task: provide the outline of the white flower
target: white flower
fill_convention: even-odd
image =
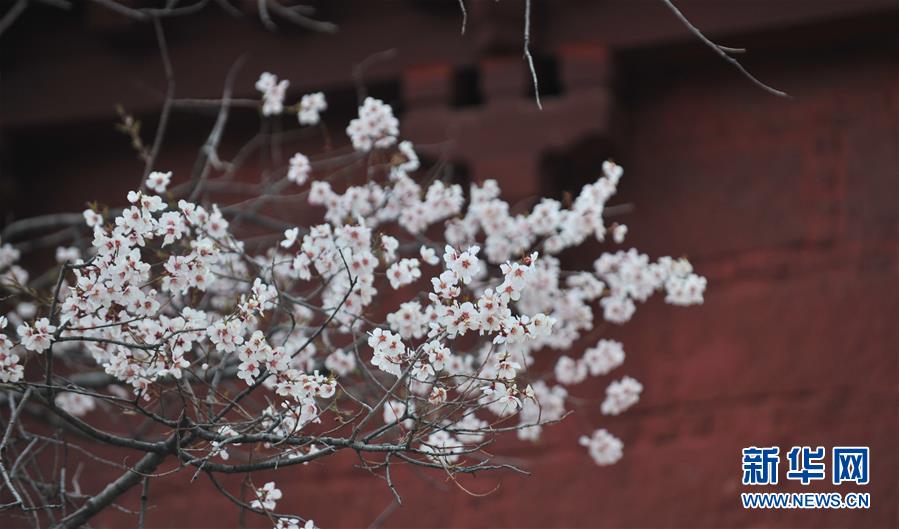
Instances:
[[[490,428],[490,424],[486,421],[479,419],[472,410],[465,412],[462,418],[452,426],[452,432],[460,442],[468,444],[476,444],[481,442]]]
[[[587,367],[584,363],[576,361],[570,357],[566,356],[562,356],[557,360],[555,368],[555,376],[559,383],[566,385],[572,385],[580,383],[585,379],[587,372]]]
[[[308,157],[300,153],[295,153],[289,162],[289,167],[287,177],[289,180],[299,185],[303,185],[308,180],[311,170],[311,165]]]
[[[465,448],[459,441],[444,430],[439,430],[430,434],[420,448],[423,451],[431,454],[432,459],[440,461],[446,464],[452,464],[459,460],[460,457],[459,453]]]
[[[169,211],[162,214],[158,222],[157,235],[163,236],[163,246],[173,243],[176,240],[180,240],[182,236],[188,233],[189,229],[180,212],[174,211]]]
[[[610,179],[613,183],[617,184],[623,174],[623,168],[610,160],[603,162],[602,167],[605,176]]]
[[[519,369],[521,369],[521,365],[507,358],[501,361],[500,361],[496,368],[496,378],[502,380],[514,380]]]
[[[616,243],[620,244],[624,242],[628,229],[627,225],[621,224],[617,224],[613,229],[613,239]]]
[[[295,227],[296,228],[291,228],[284,231],[284,239],[280,242],[280,246],[284,248],[290,248],[296,242],[299,232],[299,228]]]
[[[401,141],[398,146],[398,150],[402,157],[402,161],[391,167],[390,179],[397,179],[419,169],[420,167],[420,162],[418,157],[414,150],[412,142],[408,141]]]
[[[300,102],[300,106],[297,117],[300,125],[314,125],[320,123],[320,113],[327,109],[327,103],[324,95],[321,91],[309,94],[303,95]]]
[[[401,304],[399,309],[395,312],[387,315],[387,321],[393,331],[398,332],[403,339],[419,338],[424,335],[427,329],[427,321],[422,311],[421,304],[416,301],[409,301]]]
[[[434,386],[428,397],[428,402],[433,405],[440,404],[446,402],[447,398],[447,392],[444,387]]]
[[[631,377],[625,376],[621,380],[612,382],[606,389],[606,397],[601,407],[602,414],[610,415],[618,415],[638,402],[643,386],[638,381]]]
[[[607,321],[621,324],[630,320],[636,309],[634,302],[630,298],[619,295],[612,295],[601,299],[600,303],[604,310],[604,317]]]
[[[325,360],[325,367],[339,376],[347,376],[355,370],[356,366],[356,361],[355,357],[351,351],[345,351],[337,350],[330,354]]]
[[[266,482],[263,487],[256,489],[256,494],[257,498],[251,502],[251,507],[268,511],[274,510],[276,506],[276,502],[282,498],[282,492],[276,486],[274,482]]]
[[[358,118],[352,120],[346,130],[356,151],[367,152],[375,148],[385,148],[394,144],[399,131],[399,122],[394,116],[392,108],[380,100],[367,97],[359,108]]]
[[[376,327],[369,335],[368,342],[369,346],[373,348],[374,352],[372,360],[372,364],[382,370],[400,377],[401,372],[400,365],[407,358],[407,350],[400,337],[390,332]]]
[[[437,277],[431,279],[434,293],[443,298],[449,299],[458,296],[460,292],[460,289],[457,285],[459,278],[457,274],[449,270],[446,270]]]
[[[285,80],[278,81],[277,76],[268,72],[263,72],[254,87],[263,94],[263,103],[262,112],[264,116],[268,116],[281,114],[283,110],[283,104],[287,89],[289,85],[289,81]]]
[[[21,252],[8,243],[0,246],[0,269],[6,268],[20,259]]]
[[[480,249],[480,246],[471,246],[465,251],[460,253],[455,250],[451,246],[447,245],[445,249],[444,259],[447,269],[455,273],[459,278],[463,284],[469,284],[473,278],[479,274],[481,266],[479,259],[476,257]]]
[[[154,171],[147,176],[146,187],[158,193],[164,193],[170,183],[172,172],[162,172]]]
[[[227,460],[230,458],[230,454],[225,447],[227,443],[224,441],[211,441],[211,446],[210,455],[219,457],[223,460]],[[220,436],[229,437],[235,437],[239,435],[238,432],[228,425],[225,425],[219,428],[218,433]],[[233,443],[236,447],[239,443]]]
[[[238,345],[242,344],[244,340],[243,335],[245,332],[241,321],[235,318],[230,320],[220,319],[207,328],[206,332],[210,340],[216,347],[216,349],[222,352],[233,352]]]
[[[14,344],[10,338],[1,331],[7,326],[7,318],[0,316],[0,382],[7,383],[14,383],[20,381],[24,374],[24,368],[20,363],[20,357],[15,353]]]
[[[433,266],[439,264],[440,260],[435,250],[432,248],[424,245],[420,247],[420,255],[423,261],[429,265]]]
[[[56,405],[61,409],[75,416],[82,416],[96,408],[96,399],[91,396],[73,392],[62,392],[57,394],[54,400]]]
[[[387,276],[392,288],[396,289],[409,284],[421,277],[421,272],[419,268],[419,260],[414,259],[403,259],[390,266],[387,270]]]
[[[623,443],[604,429],[597,429],[590,437],[586,436],[581,436],[579,440],[580,445],[588,448],[589,455],[593,458],[597,465],[603,466],[613,464],[622,458],[623,450]]]
[[[277,83],[277,76],[269,72],[263,72],[258,79],[255,84],[256,91],[265,92],[269,90],[274,87]]]
[[[435,370],[440,371],[444,369],[446,363],[448,363],[452,358],[451,350],[438,341],[431,341],[426,343],[422,346],[422,350],[428,355],[428,361]]]
[[[583,362],[587,367],[592,376],[605,375],[623,363],[625,356],[622,344],[616,341],[603,339],[597,343],[595,347],[587,349],[582,358]]]
[[[20,338],[22,346],[31,351],[38,352],[42,352],[50,347],[52,336],[56,331],[56,327],[52,325],[46,317],[38,320],[32,325],[25,324],[21,325],[17,328],[17,332]]]
[[[301,527],[299,518],[285,517],[281,517],[277,519],[274,529],[318,529],[313,520],[307,520]]]
[[[504,415],[513,413],[522,407],[522,402],[515,394],[514,389],[505,385],[504,383],[497,382],[482,388],[483,395],[482,403],[490,406],[492,410],[499,411],[498,415]]]
[[[93,228],[97,226],[101,226],[103,223],[103,219],[102,215],[91,209],[87,209],[82,212],[87,226]]]
[[[57,247],[55,254],[56,262],[62,264],[68,262],[73,263],[81,258],[80,250],[76,247],[63,247],[59,246],[61,247]]]
[[[665,284],[666,294],[665,302],[670,304],[686,306],[703,303],[703,297],[707,284],[706,278],[694,274],[690,274],[685,277],[669,277]]]
[[[381,238],[381,248],[384,253],[384,260],[388,263],[393,262],[396,258],[396,251],[399,247],[399,241],[395,238],[384,234]]]
[[[282,517],[277,519],[276,524],[273,529],[300,529],[299,520],[295,518]]]
[[[389,400],[384,404],[383,413],[383,419],[386,424],[398,423],[402,418],[402,426],[407,429],[411,429],[414,424],[414,420],[412,417],[414,410],[414,402],[410,402],[408,408],[405,403],[395,400]]]

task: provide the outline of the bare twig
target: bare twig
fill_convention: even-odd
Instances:
[[[4,15],[0,21],[0,36],[13,24],[29,5],[29,0],[17,0]]]
[[[524,56],[528,64],[532,79],[537,107],[542,110],[542,106],[540,98],[538,79],[535,69],[533,58],[530,51],[530,32],[531,10],[531,0],[526,0],[525,5],[524,38],[523,49],[524,47]]]
[[[156,470],[165,458],[165,454],[147,453],[133,468],[128,470],[117,479],[109,484],[99,493],[92,497],[73,513],[62,519],[54,529],[75,529],[81,527],[85,522],[139,482],[148,474]]]
[[[162,60],[166,81],[166,92],[154,141],[145,164],[142,180],[143,181],[153,168],[159,154],[165,135],[169,118],[171,112],[175,90],[175,84],[174,73],[165,36],[159,16],[154,16],[152,20],[158,43],[159,50]]]
[[[358,105],[361,105],[367,94],[364,80],[364,76],[367,69],[373,65],[379,62],[395,58],[397,54],[397,49],[391,48],[372,54],[354,66],[352,74],[356,88]]]
[[[465,0],[458,0],[462,16],[461,30],[461,34],[464,35],[466,31],[467,21],[468,16],[467,11],[465,4]]]
[[[745,69],[739,61],[729,55],[728,53],[741,53],[745,51],[744,49],[723,47],[715,43],[706,37],[697,27],[693,25],[679,9],[674,4],[671,0],[661,0],[688,29],[692,33],[722,58],[731,64],[742,74],[754,84],[770,94],[780,97],[790,98],[790,96],[786,93],[770,86],[761,81]]]
[[[287,7],[282,5],[276,0],[260,0],[260,10],[264,4],[268,4],[272,11],[286,19],[301,27],[315,31],[326,33],[332,33],[336,32],[338,28],[335,24],[328,22],[316,20],[304,15],[296,8],[301,6]]]
[[[143,478],[142,489],[140,499],[140,506],[138,526],[139,529],[144,529],[145,525],[145,520],[148,502],[150,480],[150,476],[146,476]]]
[[[369,526],[368,529],[379,529],[389,517],[400,505],[400,504],[395,498],[378,516]]]

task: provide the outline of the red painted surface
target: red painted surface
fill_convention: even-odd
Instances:
[[[646,385],[642,402],[621,417],[604,418],[594,406],[549,429],[537,445],[509,441],[496,449],[531,471],[530,477],[498,472],[461,480],[472,496],[438,474],[397,467],[394,478],[405,504],[385,517],[383,527],[763,527],[894,527],[899,525],[899,86],[896,49],[880,42],[840,43],[784,57],[770,51],[750,63],[756,75],[796,96],[788,102],[763,94],[723,64],[703,59],[680,66],[663,60],[681,55],[616,54],[597,46],[573,45],[559,49],[560,77],[571,81],[569,90],[544,100],[546,110],[539,114],[527,98],[491,97],[527,88],[522,69],[496,58],[483,63],[486,94],[482,105],[458,108],[448,105],[451,65],[437,61],[403,72],[404,132],[414,141],[454,140],[449,158],[467,167],[471,179],[497,178],[512,198],[571,190],[595,175],[597,161],[611,154],[626,167],[619,203],[633,203],[636,211],[619,219],[630,226],[630,243],[654,256],[686,254],[709,280],[705,306],[683,310],[654,300],[641,307],[632,323],[606,334],[623,341],[629,358],[612,376],[633,375]],[[740,506],[740,448],[752,445],[870,445],[872,484],[859,490],[871,492],[873,507],[863,511],[744,511]],[[385,511],[392,498],[384,482],[357,468],[355,454],[344,453],[307,466],[267,474],[284,490],[283,508],[313,518],[324,528],[365,527]],[[189,471],[153,481],[152,527],[236,527],[237,512],[201,477],[191,485]],[[59,157],[39,163],[45,174],[64,170],[74,178],[54,179],[53,207],[70,208],[108,190],[111,200],[131,184],[110,178],[119,171],[135,174],[127,152],[97,158],[61,147]],[[625,441],[625,458],[613,467],[597,468],[576,443],[576,436],[604,426]],[[173,167],[189,167],[191,148],[204,132],[187,128],[167,155]],[[110,510],[95,527],[134,527],[134,517]],[[55,132],[29,131],[10,140],[31,143],[71,131],[60,123]],[[582,397],[600,396],[608,380],[592,381],[570,391]],[[615,81],[610,90],[596,68],[616,57]],[[82,487],[98,487],[111,473],[84,475]],[[590,266],[589,254],[567,256],[571,265]],[[781,484],[770,491],[798,491],[801,487]],[[248,525],[263,527],[268,521],[248,517]],[[136,493],[121,502],[135,507]],[[833,486],[811,486],[807,490],[831,490]],[[237,491],[239,478],[227,483]]]

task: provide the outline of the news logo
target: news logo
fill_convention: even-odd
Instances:
[[[870,448],[860,446],[836,446],[831,449],[831,458],[827,457],[826,447],[794,446],[785,452],[786,480],[806,486],[814,482],[826,480],[829,471],[832,485],[851,483],[857,485],[867,485],[870,480]],[[747,509],[870,509],[870,492],[833,492],[741,492],[742,505]],[[742,449],[742,484],[748,486],[769,486],[778,484],[781,456],[780,448],[775,446],[765,447],[750,446]]]

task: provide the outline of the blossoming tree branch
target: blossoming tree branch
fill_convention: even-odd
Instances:
[[[308,94],[288,105],[288,81],[264,72],[256,83],[259,100],[232,100],[227,86],[216,122],[191,176],[155,170],[151,148],[145,175],[121,204],[93,205],[60,230],[72,242],[55,248],[56,265],[32,271],[19,264],[24,251],[59,240],[60,233],[0,247],[0,284],[6,316],[0,317],[0,380],[4,396],[0,475],[0,507],[34,523],[63,528],[80,527],[132,489],[141,490],[141,507],[132,506],[142,527],[153,479],[177,471],[209,482],[240,510],[268,517],[276,529],[315,527],[304,514],[283,509],[278,482],[253,479],[261,470],[289,474],[298,466],[345,451],[357,453],[363,469],[382,476],[400,500],[390,474],[393,465],[414,465],[444,476],[519,469],[503,460],[501,438],[538,440],[544,428],[565,418],[571,405],[566,387],[615,372],[597,409],[608,415],[619,415],[638,401],[643,385],[625,373],[625,345],[602,338],[580,353],[575,345],[603,321],[622,325],[655,292],[674,305],[701,304],[706,284],[685,259],[651,258],[625,245],[627,227],[603,220],[607,203],[613,199],[624,169],[612,162],[568,204],[542,197],[528,212],[513,213],[496,181],[489,180],[464,188],[422,169],[413,144],[401,139],[400,124],[389,104],[366,97],[345,130],[352,148],[296,153],[279,159],[272,133],[257,136],[226,161],[218,146],[232,102],[258,108],[262,125],[292,115],[294,129],[315,130],[328,106],[323,93]],[[50,476],[39,461],[60,445],[77,452],[91,465],[115,466],[120,476],[100,490],[82,490],[75,469],[54,465]],[[600,466],[622,458],[622,442],[600,426],[570,441]],[[594,239],[607,245],[588,270],[568,270],[559,253]],[[300,225],[266,215],[265,204],[284,198],[320,220]],[[235,177],[251,152],[268,156],[272,165],[255,184]],[[249,493],[229,490],[220,480],[223,474],[246,474]],[[236,202],[215,204],[216,189],[241,189],[249,195]],[[121,462],[107,460],[103,447],[116,447],[138,455]],[[126,115],[122,128],[141,146],[133,121]],[[8,226],[8,235],[34,228],[27,220]]]

